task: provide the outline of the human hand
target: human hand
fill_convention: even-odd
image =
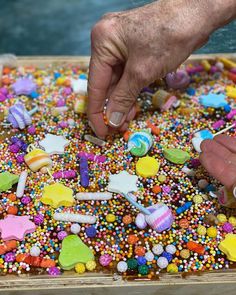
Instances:
[[[161,0],[137,9],[105,15],[101,21],[96,24],[92,31],[91,37],[92,47],[92,53],[90,65],[88,93],[89,94],[88,115],[91,127],[98,136],[103,138],[111,131],[115,129],[122,131],[126,129],[130,120],[135,117],[135,104],[136,98],[141,89],[157,79],[163,77],[168,73],[175,70],[193,51],[205,43],[209,35],[216,27],[216,19],[220,15],[218,6],[214,4],[224,0],[202,0],[198,1],[192,0]],[[105,124],[103,115],[106,99],[108,99],[106,114],[109,124]],[[218,16],[212,19],[212,15]]]
[[[228,190],[232,191],[236,184],[236,139],[232,137],[223,134],[217,136],[212,140],[204,140],[201,145],[202,152],[199,158],[201,163],[210,174],[224,185]]]

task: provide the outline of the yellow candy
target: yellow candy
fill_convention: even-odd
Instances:
[[[59,77],[58,79],[57,77],[56,84],[57,85],[63,85],[66,79],[66,77]]]
[[[236,87],[231,86],[227,86],[226,89],[226,95],[231,98],[236,99]]]
[[[86,264],[86,269],[89,271],[93,271],[96,267],[96,262],[94,261],[88,261]]]
[[[202,196],[200,195],[195,195],[193,198],[193,202],[196,204],[201,204],[203,200]]]
[[[225,254],[226,254],[228,259],[232,261],[236,261],[236,235],[234,234],[228,234],[224,237],[226,238],[219,244],[219,249]]]
[[[229,218],[229,221],[235,228],[236,224],[236,217],[232,216]]]
[[[233,61],[226,58],[221,57],[223,58],[218,58],[219,61],[223,63],[226,68],[229,69],[236,68],[236,63]]]
[[[197,229],[197,232],[198,234],[203,236],[204,234],[205,236],[207,231],[205,226],[201,225],[199,225]]]
[[[190,251],[188,249],[184,249],[180,251],[180,256],[184,259],[186,259],[190,257]]]
[[[226,215],[222,214],[218,214],[217,217],[217,218],[220,223],[224,223],[228,220],[227,219]]]
[[[176,264],[172,263],[168,265],[167,270],[168,273],[177,273],[178,272],[178,268]]]
[[[161,174],[161,175],[158,176],[158,181],[161,182],[161,183],[166,181],[166,176]]]
[[[211,238],[215,238],[217,235],[217,229],[214,227],[212,226],[208,228],[207,231],[207,235]]]
[[[74,109],[75,113],[86,113],[87,107],[87,98],[88,97],[84,96],[81,95],[80,97],[76,99],[74,105]]]
[[[44,187],[43,195],[42,196],[40,200],[43,203],[52,206],[53,208],[57,208],[61,206],[70,207],[72,206],[74,202],[73,193],[72,189],[69,188],[60,183],[54,183],[56,184],[49,185]]]
[[[116,216],[113,214],[108,214],[106,217],[106,221],[112,223],[116,220]]]
[[[141,176],[144,177],[151,177],[156,175],[159,169],[160,165],[158,161],[155,158],[147,156],[146,157],[140,158],[137,163],[136,166],[136,173]]]
[[[75,266],[75,271],[80,274],[84,273],[86,269],[84,264],[82,263],[77,263]]]
[[[205,71],[210,71],[211,67],[211,65],[208,60],[202,60],[201,63]]]

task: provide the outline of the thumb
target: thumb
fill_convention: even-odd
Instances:
[[[108,123],[112,128],[117,128],[123,125],[127,118],[127,116],[134,105],[137,97],[141,89],[134,80],[129,73],[125,70],[121,78],[111,94],[111,95],[108,101],[106,115],[107,115]]]

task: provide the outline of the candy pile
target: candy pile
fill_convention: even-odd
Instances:
[[[0,190],[1,194],[0,213],[0,270],[1,274],[24,273],[59,275],[65,271],[72,270],[79,274],[89,271],[100,271],[121,274],[125,277],[155,279],[163,272],[174,273],[226,269],[232,267],[236,257],[236,215],[232,210],[222,206],[218,203],[217,192],[221,186],[202,168],[198,159],[201,140],[212,137],[219,131],[227,127],[227,134],[235,135],[236,97],[236,63],[222,58],[214,61],[201,61],[196,64],[182,66],[180,70],[167,76],[165,81],[158,81],[141,92],[138,98],[139,112],[125,133],[108,137],[105,142],[96,138],[89,127],[86,117],[87,95],[87,72],[76,65],[52,66],[41,69],[33,67],[4,68],[0,93]]]

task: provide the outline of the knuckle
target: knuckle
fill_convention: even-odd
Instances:
[[[115,105],[119,107],[124,108],[126,109],[131,107],[135,101],[135,95],[134,97],[132,93],[129,93],[125,94],[115,94],[115,95],[112,99]]]

